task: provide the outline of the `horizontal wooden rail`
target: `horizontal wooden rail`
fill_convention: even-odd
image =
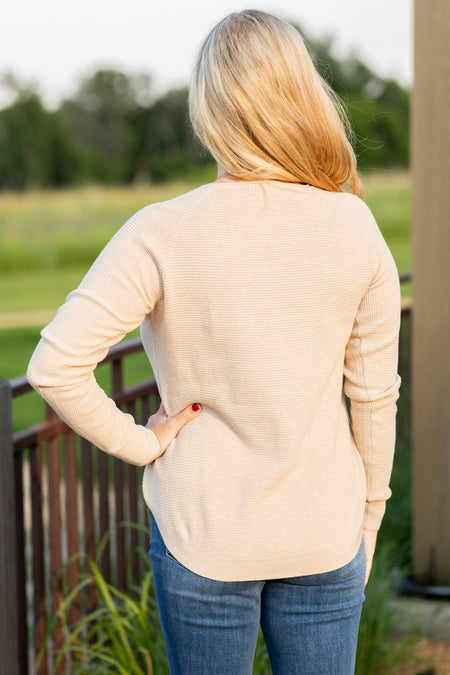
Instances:
[[[0,630],[8,639],[8,631],[14,633],[15,641],[10,640],[10,649],[17,657],[8,672],[12,675],[29,675],[29,668],[44,643],[50,621],[65,594],[75,588],[80,576],[82,562],[75,557],[69,565],[68,560],[80,552],[92,559],[97,559],[100,541],[108,537],[98,564],[106,579],[122,590],[142,573],[142,557],[138,549],[148,550],[148,537],[137,529],[124,523],[148,524],[148,513],[141,495],[142,469],[127,464],[99,450],[73,432],[47,404],[45,419],[37,424],[12,434],[9,427],[2,435],[9,437],[10,449],[5,458],[14,463],[0,477],[9,482],[9,498],[13,500],[12,530],[6,539],[14,538],[16,555],[10,556],[5,566],[13,577],[10,584],[13,596],[7,603],[17,619],[7,622],[5,610],[0,621]],[[139,337],[114,345],[99,366],[111,368],[111,397],[121,409],[133,415],[138,423],[144,423],[160,404],[156,382],[153,378],[123,387],[123,362],[129,356],[142,351],[143,347]],[[9,405],[7,419],[11,423],[11,399],[16,399],[34,390],[23,375],[4,384],[2,411]],[[37,675],[46,675],[51,667],[54,651],[63,640],[57,625]],[[90,588],[82,604],[87,610],[95,608],[95,593]],[[82,605],[81,600],[73,604],[71,620],[79,618]],[[30,658],[26,646],[32,642],[33,652]],[[33,607],[31,623],[27,607]],[[2,458],[6,448],[2,441]],[[59,672],[65,672],[63,663]]]

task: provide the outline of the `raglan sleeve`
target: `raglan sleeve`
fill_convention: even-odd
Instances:
[[[398,342],[400,323],[401,305],[399,279],[397,269],[389,249],[378,230],[375,245],[377,249],[377,268],[369,287],[359,305],[346,349],[344,368],[344,391],[349,400],[352,431],[355,443],[364,464],[366,479],[366,504],[364,528],[378,531],[385,511],[386,501],[391,495],[389,484],[392,468],[395,443],[397,401],[400,387],[400,378],[397,373],[398,361]]]
[[[120,411],[95,380],[94,369],[104,358],[112,345],[118,342],[129,332],[141,324],[145,316],[149,314],[162,294],[161,269],[155,252],[159,245],[155,227],[151,228],[151,211],[145,209],[136,214],[120,229],[103,250],[77,289],[70,294],[52,322],[41,331],[41,339],[33,354],[27,370],[28,380],[64,421],[78,433],[106,452],[137,465],[144,465],[153,461],[159,454],[159,443],[155,433],[136,423],[133,417]]]

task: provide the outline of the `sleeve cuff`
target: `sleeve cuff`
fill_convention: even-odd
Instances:
[[[108,451],[108,453],[129,463],[139,466],[144,466],[154,461],[161,453],[159,441],[154,432],[141,425],[136,425],[128,438],[119,448]]]

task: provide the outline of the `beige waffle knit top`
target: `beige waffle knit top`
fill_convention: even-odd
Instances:
[[[143,493],[172,555],[196,574],[224,581],[279,578],[324,572],[341,567],[355,557],[364,528],[378,530],[385,509],[394,448],[396,400],[398,396],[397,360],[400,301],[398,276],[393,259],[367,206],[355,195],[329,192],[309,186],[268,181],[220,180],[176,198],[141,209],[119,230],[43,333],[27,371],[30,382],[71,427],[102,449],[129,462],[144,466]],[[117,408],[97,384],[93,372],[110,347],[138,325],[167,412],[170,416],[196,401],[203,411],[183,428],[161,457],[153,461],[159,448],[156,436]],[[348,416],[343,390],[350,401],[351,421]]]

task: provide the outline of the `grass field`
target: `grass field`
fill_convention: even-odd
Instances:
[[[367,175],[363,180],[365,191],[365,199],[371,209],[390,248],[400,273],[411,272],[411,182],[410,175],[405,172],[392,172],[386,171]]]
[[[122,224],[136,211],[149,203],[165,200],[195,187],[202,182],[214,179],[210,171],[190,181],[172,183],[164,186],[144,186],[129,188],[91,187],[59,191],[50,191],[0,195],[0,326],[11,326],[13,319],[10,315],[45,310],[54,310],[63,302],[66,295],[80,280],[101,249]],[[365,196],[390,246],[400,272],[408,271],[411,265],[410,246],[410,179],[406,172],[386,172],[364,175]]]
[[[214,180],[214,173],[209,170],[203,174],[195,176],[192,181],[176,182],[162,186],[143,186],[127,188],[89,187],[60,191],[47,191],[0,195],[0,374],[8,379],[24,373],[30,356],[39,336],[39,329],[50,320],[69,292],[76,287],[100,250],[122,224],[136,211],[149,203],[165,200],[189,190],[206,181]],[[391,249],[400,272],[409,271],[411,266],[410,243],[411,195],[409,173],[384,171],[363,176],[366,200],[372,210]]]
[[[196,175],[191,181],[177,182],[162,186],[142,186],[130,188],[112,188],[95,186],[61,191],[47,191],[0,195],[0,375],[8,380],[24,373],[31,354],[39,338],[40,328],[49,322],[70,291],[76,287],[102,248],[120,226],[135,212],[149,203],[166,200],[194,188],[203,182],[215,179],[210,170],[201,175]]]

